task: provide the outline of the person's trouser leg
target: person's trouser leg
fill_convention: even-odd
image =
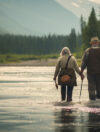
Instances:
[[[99,100],[100,98],[100,74],[97,74],[95,78],[96,80],[96,96]]]
[[[73,86],[67,86],[67,102],[72,101],[72,98]]]
[[[91,100],[95,100],[96,96],[95,95],[96,86],[95,77],[93,75],[89,75],[88,73],[87,77],[88,81],[88,85],[89,99]]]
[[[63,86],[62,84],[61,89],[61,97],[62,101],[66,99],[66,86]]]

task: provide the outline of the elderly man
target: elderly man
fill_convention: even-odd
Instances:
[[[86,50],[83,56],[82,61],[81,68],[81,72],[82,74],[84,70],[87,66],[87,75],[88,83],[89,99],[91,100],[95,100],[96,98],[100,99],[100,46],[99,48],[100,40],[99,41],[98,37],[92,37],[91,40],[90,45],[91,43],[91,47],[87,49]]]

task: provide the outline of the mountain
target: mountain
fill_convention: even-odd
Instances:
[[[4,32],[16,34],[31,35],[46,35],[50,33],[51,34],[63,34],[65,35],[70,33],[71,29],[71,28],[75,28],[77,32],[80,31],[80,21],[78,17],[73,13],[67,9],[63,8],[59,3],[54,0],[0,0],[0,33],[6,33]]]
[[[93,6],[95,10],[98,18],[100,19],[100,0],[56,0],[56,2],[57,2],[63,7],[67,10],[68,10],[72,12],[78,17],[79,17],[79,19],[82,14],[86,20],[87,20],[87,19],[90,14],[90,13]]]

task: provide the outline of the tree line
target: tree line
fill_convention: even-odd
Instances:
[[[50,34],[46,36],[28,36],[22,35],[4,34],[0,34],[0,54],[28,54],[41,55],[59,53],[63,47],[68,46],[72,52],[80,51],[80,49],[89,47],[89,42],[91,37],[96,36],[98,36],[100,39],[100,20],[97,20],[94,8],[93,7],[89,17],[87,23],[81,15],[81,33],[79,33],[77,34],[74,28],[72,29],[69,35],[55,35],[57,34],[50,35]]]
[[[76,45],[81,45],[81,41],[80,37],[81,37],[80,35],[76,35],[75,29],[72,29],[70,34],[65,36],[63,35],[50,35],[50,34],[47,36],[30,36],[14,35],[9,34],[1,35],[0,36],[0,54],[4,54],[8,53],[15,54],[38,54],[36,55],[47,54],[58,53],[64,46],[68,46],[72,51],[73,52],[74,52],[76,47],[78,46]]]

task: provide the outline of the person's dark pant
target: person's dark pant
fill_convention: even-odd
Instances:
[[[100,100],[100,74],[97,74],[93,75],[87,74],[88,84],[89,98],[91,100],[96,100],[94,99],[99,98]]]
[[[67,94],[67,102],[72,101],[72,96],[73,86],[66,86],[62,85],[61,88],[61,97],[62,101],[66,100],[66,94]],[[66,93],[66,89],[67,89],[67,93]]]

